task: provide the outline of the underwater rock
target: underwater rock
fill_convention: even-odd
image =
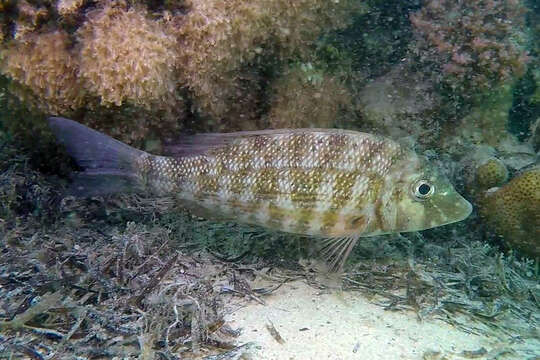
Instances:
[[[473,101],[471,107],[463,118],[459,120],[459,124],[457,128],[455,123],[448,124],[448,132],[454,133],[473,144],[487,144],[499,149],[501,143],[515,137],[507,131],[507,127],[509,116],[509,112],[512,106],[513,97],[512,92],[512,86],[505,84],[485,93],[482,99]]]
[[[533,148],[535,152],[540,152],[540,118],[538,118],[532,126],[531,129],[531,134],[530,141]]]
[[[466,149],[459,163],[463,179],[465,183],[467,191],[474,196],[479,192],[482,192],[494,186],[501,186],[507,179],[502,182],[497,181],[499,176],[502,171],[500,167],[504,167],[507,173],[506,167],[499,158],[497,152],[493,147],[486,145],[460,145]],[[458,145],[452,145],[452,150]],[[486,184],[492,184],[495,183],[497,184],[490,186]],[[489,163],[492,165],[487,165]]]
[[[497,234],[501,235],[510,247],[521,251],[525,254],[534,257],[540,257],[540,167],[535,167],[522,173],[500,188],[492,188],[484,193],[478,204],[480,214]]]
[[[193,0],[186,15],[177,16],[177,33],[179,40],[179,65],[182,81],[193,94],[196,109],[201,113],[220,121],[226,118],[244,121],[254,116],[248,112],[242,112],[242,107],[231,110],[231,104],[241,102],[252,91],[254,83],[244,79],[245,68],[258,68],[259,59],[265,58],[267,62],[278,64],[296,56],[303,56],[323,32],[346,27],[355,13],[363,9],[363,3],[349,0],[332,2],[324,0],[278,1],[250,1],[236,0],[225,2],[218,0]]]
[[[159,111],[155,108],[151,110],[127,104],[120,106],[101,106],[97,104],[83,112],[78,113],[76,119],[85,125],[90,126],[131,145],[145,148],[147,143],[156,141],[160,142],[172,136],[178,135],[182,129],[182,122],[186,117],[186,112],[185,105],[177,101],[177,108],[165,109]]]
[[[366,9],[364,2],[349,0],[334,2],[319,0],[283,1],[244,1],[192,0],[159,4],[137,1],[119,1],[51,0],[44,2],[26,1],[2,3],[2,48],[5,66],[2,72],[13,80],[13,87],[25,103],[46,113],[68,115],[84,122],[83,112],[93,111],[98,105],[111,107],[136,106],[147,109],[153,121],[161,121],[163,112],[172,113],[186,104],[182,97],[190,96],[191,111],[205,123],[199,126],[230,130],[256,128],[263,112],[267,109],[263,103],[267,98],[265,93],[268,74],[288,61],[311,56],[309,52],[322,33],[349,26],[355,14]],[[52,38],[46,34],[57,34],[54,45],[44,44]],[[30,55],[25,53],[36,49],[42,50]],[[42,70],[36,63],[46,64]],[[72,84],[75,72],[77,82]]]
[[[462,144],[463,156],[460,161],[460,167],[461,167],[467,189],[472,195],[476,196],[493,187],[501,186],[508,181],[509,175],[521,171],[534,165],[537,159],[536,155],[528,143],[520,143],[515,138],[511,137],[499,145],[499,149],[486,145]],[[454,145],[452,151],[455,155],[457,151]]]
[[[537,117],[535,120],[534,117],[530,128],[530,141],[535,151],[538,152],[540,151],[540,61],[536,58],[536,68],[531,71],[534,82],[534,92],[531,96],[529,100],[529,104],[533,109],[533,115],[535,112]],[[540,25],[537,25],[539,38],[537,42],[538,44],[538,49],[540,52]],[[538,17],[540,20],[540,15]]]
[[[528,56],[524,49],[525,39],[524,31],[525,21],[525,8],[520,0],[481,1],[429,0],[418,12],[411,14],[410,19],[417,39],[412,51],[426,67],[423,71],[430,71],[430,63],[435,69],[434,76],[461,97],[473,97],[477,94],[510,82],[525,72]]]
[[[538,157],[533,148],[531,142],[519,142],[515,136],[508,136],[506,139],[500,142],[497,148],[499,155],[498,156],[511,171],[519,171],[532,166],[538,161]]]
[[[380,132],[396,139],[404,137],[411,137],[417,142],[434,144],[438,138],[440,133],[439,122],[431,115],[435,113],[442,100],[434,88],[434,84],[420,73],[415,73],[405,64],[399,64],[386,74],[374,80],[361,89],[358,95],[358,101],[364,126],[375,128]]]
[[[270,101],[270,109],[266,117],[268,127],[276,129],[283,128],[330,128],[334,127],[343,113],[353,113],[350,90],[338,78],[313,67],[311,63],[298,65],[286,70],[282,76],[272,85],[272,95]]]

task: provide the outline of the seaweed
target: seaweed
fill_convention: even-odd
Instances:
[[[65,197],[53,207],[47,199],[33,196],[32,188],[42,188],[44,194],[55,193],[61,198],[61,185],[50,182],[29,166],[22,154],[16,162],[11,156],[3,157],[0,178],[0,192],[3,206],[0,215],[0,245],[2,254],[0,264],[0,358],[27,357],[52,359],[83,355],[88,358],[123,356],[138,356],[149,359],[158,354],[166,358],[173,358],[180,353],[196,353],[206,355],[236,348],[232,342],[235,333],[222,321],[222,297],[242,296],[243,292],[223,292],[214,284],[221,282],[235,288],[234,282],[240,282],[244,275],[239,272],[230,278],[236,271],[230,263],[213,262],[193,251],[188,255],[174,232],[155,221],[160,202],[152,202],[152,213],[144,212],[145,201],[137,198],[95,199],[81,200]],[[17,153],[12,144],[6,142],[4,155]],[[35,210],[38,205],[46,209],[48,217]],[[131,206],[120,209],[129,199]],[[32,196],[27,199],[21,195],[29,192]],[[13,180],[21,178],[14,189]],[[138,224],[126,219],[137,218]],[[163,201],[163,209],[170,205]],[[115,219],[108,219],[107,213]]]

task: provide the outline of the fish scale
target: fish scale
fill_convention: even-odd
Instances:
[[[438,168],[411,150],[390,139],[371,134],[337,129],[291,129],[221,134],[203,134],[183,138],[175,149],[179,155],[175,157],[157,156],[135,149],[68,119],[50,117],[49,122],[54,133],[83,169],[75,188],[82,194],[128,191],[143,191],[157,195],[174,197],[187,208],[208,218],[233,220],[265,227],[275,230],[309,235],[325,238],[325,255],[333,263],[341,266],[359,237],[396,232],[417,231],[462,220],[471,213],[471,205],[457,193]]]
[[[400,146],[369,134],[351,134],[304,131],[277,135],[259,135],[240,139],[233,143],[210,151],[206,154],[177,159],[160,157],[146,157],[147,164],[141,166],[141,176],[146,179],[150,188],[159,193],[169,193],[175,190],[178,198],[198,201],[209,210],[219,204],[223,212],[214,214],[216,218],[226,218],[232,215],[244,218],[249,223],[274,228],[278,230],[322,236],[341,236],[356,233],[363,235],[358,229],[360,222],[353,219],[364,218],[366,227],[378,218],[372,213],[365,213],[365,203],[370,199],[377,199],[382,186],[378,185],[367,188],[366,183],[384,183],[384,177],[394,162],[399,160],[402,150]],[[211,164],[219,170],[211,176],[207,164]],[[266,202],[270,202],[273,210],[269,212]],[[253,211],[259,212],[260,216],[250,216]],[[273,158],[265,158],[265,154],[273,154]]]

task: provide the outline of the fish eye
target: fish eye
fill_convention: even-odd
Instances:
[[[420,200],[423,200],[428,198],[434,193],[435,189],[434,185],[429,182],[430,181],[424,180],[420,180],[415,183],[415,184],[413,189],[415,197]]]

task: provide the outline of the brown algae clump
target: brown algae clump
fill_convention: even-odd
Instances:
[[[12,87],[13,92],[22,100],[33,105],[42,111],[54,114],[64,113],[77,108],[83,104],[84,91],[78,76],[78,62],[76,57],[69,48],[70,43],[68,34],[60,29],[52,32],[39,34],[31,34],[13,41],[2,53],[2,62],[1,71],[15,82]]]
[[[88,0],[58,0],[56,4],[56,9],[59,14],[60,15],[65,18],[75,15],[87,1]]]
[[[167,31],[167,27],[161,22],[150,20],[147,13],[143,8],[137,7],[127,9],[123,6],[108,5],[103,8],[93,11],[78,32],[77,36],[82,45],[80,56],[81,61],[80,74],[85,81],[85,86],[94,94],[99,96],[102,104],[109,104],[120,105],[127,101],[148,108],[153,104],[159,101],[167,101],[175,92],[176,84],[175,71],[174,67],[176,58],[176,38]]]

